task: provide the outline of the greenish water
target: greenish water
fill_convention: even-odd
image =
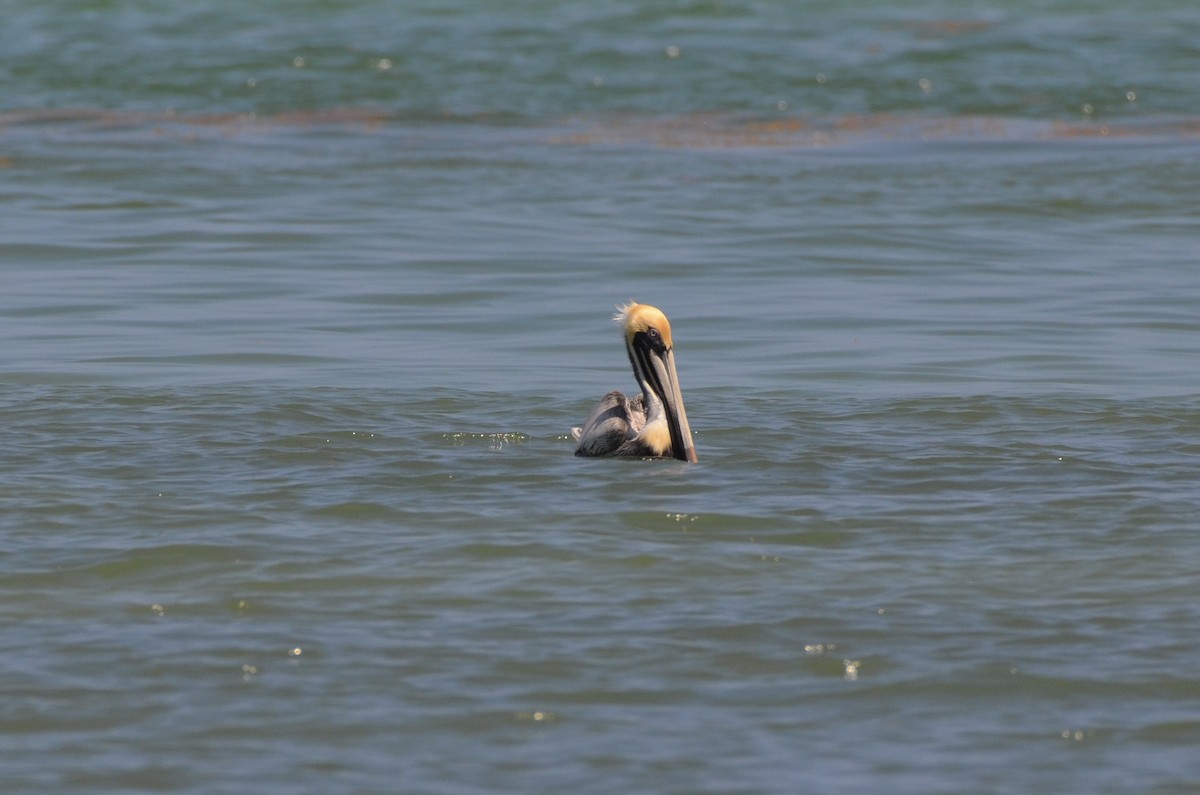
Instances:
[[[1127,792],[1190,792],[1200,785],[1197,569],[1200,283],[1195,267],[1199,167],[1194,78],[1200,59],[1200,13],[1187,4],[781,4],[748,2],[526,3],[483,9],[467,3],[9,3],[0,30],[0,530],[0,776],[4,792]],[[635,388],[610,313],[633,297],[669,314],[700,463],[577,460],[567,433],[609,388]]]

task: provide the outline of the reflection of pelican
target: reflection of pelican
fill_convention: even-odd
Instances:
[[[664,314],[655,307],[632,302],[620,308],[614,320],[622,325],[627,353],[642,393],[630,399],[617,390],[604,396],[581,428],[572,428],[572,435],[578,442],[576,456],[618,456],[671,457],[690,462],[698,461],[675,369],[670,325]]]

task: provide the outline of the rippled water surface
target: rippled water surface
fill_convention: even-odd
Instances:
[[[9,4],[0,39],[0,601],[0,781],[5,792],[818,792],[1193,792],[1200,786],[1200,629],[1198,515],[1200,275],[1196,272],[1200,143],[1194,76],[1200,64],[1200,12],[1184,3],[853,4],[522,2],[488,8],[457,2],[355,2]],[[632,297],[668,312],[700,463],[576,459],[568,433],[606,390],[635,388],[611,312]]]

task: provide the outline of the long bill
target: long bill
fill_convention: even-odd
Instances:
[[[661,353],[647,357],[651,364],[655,374],[650,383],[662,402],[671,439],[671,450],[673,457],[687,462],[696,463],[698,459],[680,388],[674,360],[673,350],[669,348]]]

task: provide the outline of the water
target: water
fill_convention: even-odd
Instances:
[[[5,792],[1113,792],[1191,792],[1200,787],[1195,466],[1200,460],[1195,196],[1200,185],[1194,78],[1200,59],[1200,13],[1183,3],[854,4],[524,2],[496,8],[430,3],[8,3],[0,31],[0,420],[0,778]],[[607,389],[634,387],[610,313],[633,297],[669,314],[700,463],[576,460],[567,433]]]

